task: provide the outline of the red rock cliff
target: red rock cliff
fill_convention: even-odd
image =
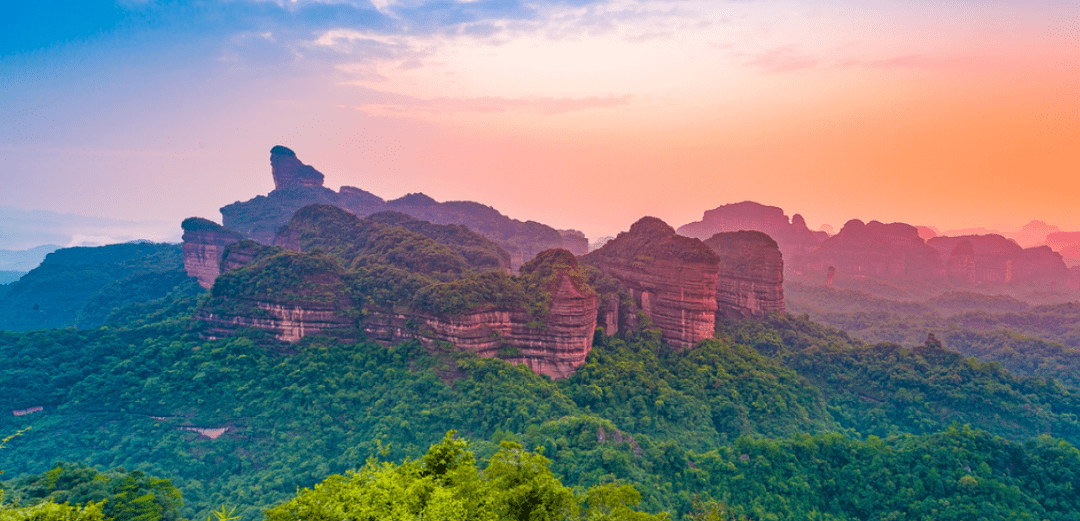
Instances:
[[[584,261],[595,265],[605,273],[617,279],[631,290],[638,305],[660,330],[664,341],[676,349],[690,348],[700,340],[713,337],[717,308],[716,294],[718,285],[719,257],[700,240],[677,235],[669,225],[654,217],[645,217],[634,224],[628,232],[624,232],[601,248],[583,257]]]
[[[188,275],[196,278],[201,287],[208,289],[212,286],[217,276],[221,273],[220,262],[227,246],[241,240],[241,235],[206,219],[193,217],[184,220],[181,225],[184,232],[182,238],[183,242],[182,247],[185,269]]]
[[[866,223],[856,219],[848,222],[838,234],[825,240],[810,256],[808,267],[824,270],[829,266],[835,266],[840,273],[850,275],[864,275],[897,279],[934,280],[945,278],[945,269],[939,252],[925,243],[914,226],[901,223],[884,224],[877,221]]]
[[[764,233],[753,231],[717,233],[705,242],[720,259],[716,297],[719,313],[733,317],[762,316],[768,312],[785,312],[783,285],[783,257],[776,241]]]
[[[510,362],[528,365],[533,371],[555,378],[567,378],[584,362],[591,349],[593,335],[597,324],[597,300],[595,295],[576,288],[568,276],[564,274],[558,278],[558,285],[553,297],[549,314],[538,323],[525,311],[478,311],[458,317],[437,317],[419,314],[377,313],[370,315],[362,324],[364,331],[375,339],[390,342],[416,338],[427,345],[437,341],[447,342],[485,357],[499,357]]]
[[[271,149],[271,158],[272,173],[275,184],[275,189],[279,189],[295,187],[322,187],[324,176],[314,168],[299,161],[292,149],[278,145]]]
[[[802,216],[798,214],[793,215],[790,220],[781,208],[763,205],[755,202],[747,201],[722,206],[705,212],[701,221],[686,224],[678,229],[679,234],[704,240],[720,232],[749,231],[757,231],[765,233],[775,240],[787,258],[808,253],[818,246],[828,235],[823,232],[816,232],[809,230]]]

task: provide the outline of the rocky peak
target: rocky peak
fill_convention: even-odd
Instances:
[[[678,349],[691,347],[700,340],[711,337],[714,332],[717,307],[716,296],[720,258],[700,240],[676,235],[673,228],[655,217],[645,217],[633,224],[628,232],[621,233],[601,248],[582,257],[584,261],[597,266],[606,274],[617,279],[629,289],[635,302],[661,331],[661,337],[671,346]]]
[[[275,189],[298,187],[322,187],[324,176],[314,168],[299,161],[294,151],[282,145],[272,147],[270,158],[275,185]]]
[[[201,287],[209,289],[213,284],[215,279],[221,272],[220,263],[226,247],[242,239],[240,234],[207,219],[196,217],[191,217],[183,221],[181,226],[184,231],[182,238],[183,242],[182,248],[185,268],[188,275],[196,278]]]
[[[719,256],[718,286],[716,295],[719,312],[734,317],[761,316],[770,312],[781,312],[785,310],[783,287],[783,258],[776,241],[764,233],[755,231],[718,233],[704,242]]]

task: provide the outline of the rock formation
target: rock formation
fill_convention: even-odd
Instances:
[[[720,232],[746,231],[757,231],[765,233],[775,240],[786,258],[807,254],[819,245],[829,235],[825,232],[809,230],[802,216],[798,214],[793,215],[790,220],[781,208],[762,205],[755,202],[748,201],[739,203],[725,205],[705,212],[702,220],[684,225],[677,230],[679,234],[704,240]]]
[[[999,235],[972,235],[956,237],[935,237],[927,243],[945,256],[950,280],[961,283],[1020,284],[1045,285],[1067,284],[1070,274],[1061,254],[1054,252],[1048,245],[1024,249],[1014,241]]]
[[[564,248],[577,256],[586,255],[589,251],[589,241],[583,232],[576,230],[559,230],[562,240]]]
[[[275,189],[282,189],[296,187],[322,187],[324,176],[311,166],[301,163],[296,156],[295,152],[285,146],[277,145],[271,149],[271,158],[272,173],[275,184]]]
[[[633,224],[628,232],[623,232],[599,249],[583,257],[583,261],[595,265],[604,273],[616,279],[629,288],[636,303],[660,330],[663,340],[676,349],[691,347],[700,340],[713,336],[717,309],[717,294],[720,259],[711,249],[699,240],[676,235],[675,230],[658,218],[646,217]]]
[[[234,203],[221,208],[224,226],[262,244],[271,244],[279,228],[287,223],[295,211],[312,204],[326,204],[345,209],[360,217],[387,210],[397,211],[434,224],[454,224],[463,225],[497,243],[511,254],[511,268],[515,270],[542,250],[564,247],[562,234],[551,227],[531,221],[523,222],[509,218],[493,208],[474,202],[461,201],[440,203],[423,194],[410,194],[394,201],[386,201],[359,188],[344,186],[339,193],[322,186],[323,175],[312,167],[303,164],[292,150],[279,145],[272,148],[271,161],[276,188],[266,196],[258,196],[248,201]]]
[[[719,313],[733,317],[762,316],[768,312],[785,312],[783,285],[783,258],[777,243],[765,233],[753,231],[719,233],[704,242],[719,258],[718,285],[716,295]]]
[[[445,341],[485,356],[496,356],[558,379],[570,375],[588,356],[597,322],[597,299],[570,251],[547,250],[522,267],[520,279],[505,274],[508,254],[491,241],[459,225],[433,225],[396,212],[383,212],[363,220],[335,206],[314,205],[298,210],[276,236],[274,248],[243,239],[226,247],[220,264],[226,271],[215,283],[210,300],[196,313],[207,325],[204,335],[211,337],[224,336],[244,326],[268,331],[280,340],[291,342],[315,333],[352,340],[362,332],[379,341],[418,340],[427,345]],[[445,294],[447,299],[478,299],[462,312],[437,313],[417,303],[415,294],[426,286],[450,285],[464,276],[469,282]],[[491,300],[488,291],[535,295],[532,300]],[[529,307],[527,301],[543,309]]]
[[[899,279],[932,280],[945,278],[945,270],[938,252],[923,241],[915,227],[902,223],[884,224],[874,220],[868,224],[856,219],[847,222],[838,234],[827,239],[810,255],[807,264],[807,268],[824,270],[829,266],[834,266],[840,274],[870,276]]]
[[[422,314],[380,313],[369,316],[362,324],[365,333],[378,340],[392,342],[407,339],[416,339],[427,345],[437,341],[448,342],[486,357],[498,357],[513,363],[525,364],[535,372],[555,378],[567,378],[585,361],[591,349],[593,334],[597,324],[597,297],[591,292],[577,288],[567,274],[563,273],[558,278],[549,313],[538,323],[526,311],[488,310],[472,312],[462,316],[440,317]]]
[[[200,286],[209,290],[216,278],[221,272],[220,263],[227,246],[241,240],[240,234],[225,228],[218,224],[203,218],[193,217],[184,220],[181,225],[184,232],[182,238],[183,242],[182,249],[185,269],[188,275],[196,278]]]

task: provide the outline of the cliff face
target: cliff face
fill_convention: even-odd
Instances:
[[[716,297],[719,313],[733,317],[762,316],[768,312],[785,312],[783,285],[783,257],[776,241],[764,233],[753,231],[742,231],[717,234],[704,242],[719,258],[719,270]]]
[[[715,328],[719,266],[719,257],[700,240],[676,235],[674,229],[659,219],[647,217],[635,223],[628,232],[624,232],[601,248],[583,257],[584,261],[594,265],[629,288],[636,303],[661,331],[662,337],[670,346],[679,349],[691,347],[700,340],[713,336]]]
[[[579,291],[565,274],[559,278],[558,288],[553,296],[549,314],[538,323],[527,313],[522,311],[479,311],[456,317],[436,317],[422,314],[376,313],[366,318],[362,325],[365,332],[378,340],[390,342],[406,339],[416,339],[428,345],[436,341],[448,342],[486,357],[498,357],[513,363],[525,364],[534,371],[555,378],[567,378],[584,362],[591,348],[593,333],[597,324],[597,296]]]
[[[589,253],[589,242],[584,233],[576,230],[559,230],[562,240],[564,248],[577,256],[581,256]]]
[[[1069,270],[1061,254],[1054,252],[1048,245],[1024,249],[1013,241],[1000,235],[993,234],[952,237],[936,237],[929,240],[927,244],[946,256],[949,276],[951,280],[964,283],[1029,284],[1050,286],[1067,283],[1070,278]]]
[[[221,273],[220,262],[227,246],[241,240],[240,234],[225,228],[209,220],[196,217],[186,219],[181,223],[184,231],[182,238],[183,242],[182,249],[185,269],[188,275],[196,278],[200,286],[209,290],[218,275]]]
[[[793,215],[790,220],[780,207],[767,206],[747,201],[739,203],[725,205],[705,212],[701,221],[686,224],[678,229],[679,234],[704,240],[718,233],[741,231],[757,231],[765,233],[775,240],[783,254],[789,258],[808,253],[818,246],[828,235],[823,232],[816,232],[809,230],[803,218],[798,214]]]
[[[934,280],[945,278],[945,268],[938,252],[923,241],[915,227],[902,223],[884,224],[874,220],[867,224],[857,220],[847,222],[838,234],[825,240],[813,253],[808,265],[821,270],[834,265],[840,273],[852,275],[864,275],[898,279]]]

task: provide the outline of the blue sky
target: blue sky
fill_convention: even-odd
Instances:
[[[268,149],[285,143],[326,174],[328,186],[355,185],[389,199],[420,190],[440,200],[470,199],[494,206],[508,215],[586,231],[591,236],[614,234],[644,214],[656,215],[677,226],[718,205],[750,199],[803,214],[812,226],[857,218],[936,225],[941,229],[980,226],[1015,229],[1033,217],[1080,230],[1075,204],[1080,166],[1078,131],[1080,33],[1077,3],[913,1],[534,1],[241,1],[167,2],[162,1],[20,2],[4,17],[0,38],[0,205],[138,221],[178,222],[191,214],[218,219],[217,207],[270,191]]]

